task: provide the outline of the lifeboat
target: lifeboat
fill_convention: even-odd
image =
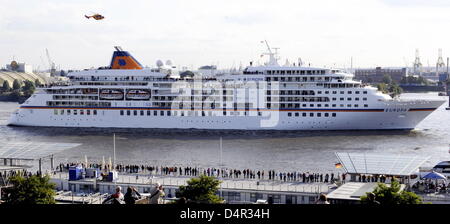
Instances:
[[[129,90],[126,95],[127,100],[128,99],[137,100],[146,100],[150,99],[150,93],[148,91],[144,90]]]
[[[100,91],[100,99],[109,100],[116,100],[123,99],[123,92],[119,90],[104,89]]]

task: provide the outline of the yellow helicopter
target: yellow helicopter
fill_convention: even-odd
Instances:
[[[97,13],[94,14],[90,16],[86,15],[84,16],[88,19],[93,18],[96,20],[100,20],[104,19],[104,16],[101,15]]]

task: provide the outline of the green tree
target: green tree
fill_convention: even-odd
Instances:
[[[11,88],[9,83],[8,80],[6,80],[3,82],[2,89],[5,93],[6,92],[10,91]]]
[[[382,81],[383,83],[387,84],[391,84],[393,81],[391,76],[387,74],[384,74]]]
[[[55,192],[54,193],[55,184],[50,182],[49,176],[45,176],[41,177],[36,175],[29,177],[24,177],[20,175],[14,175],[9,180],[13,187],[6,190],[7,196],[5,202],[7,204],[55,204],[55,198],[54,200]]]
[[[34,83],[36,88],[37,87],[38,87],[42,85],[41,81],[38,79],[36,79]]]
[[[179,186],[179,190],[176,194],[179,198],[183,197],[190,201],[197,203],[204,203],[213,204],[222,203],[223,199],[216,195],[217,190],[218,191],[221,181],[220,181],[213,177],[209,177],[204,175],[199,176],[201,177],[191,179],[187,182],[187,186]]]
[[[19,80],[15,79],[13,82],[13,89],[16,90],[20,90],[21,86],[21,82],[20,84]]]
[[[377,85],[378,91],[382,91],[380,92],[387,94],[389,92],[388,87],[388,85],[384,83],[380,83]]]
[[[403,90],[398,84],[394,83],[393,82],[390,86],[389,84],[389,90],[388,88],[391,97],[394,97],[400,95],[403,91]]]
[[[401,191],[400,183],[394,179],[390,186],[379,182],[377,187],[371,192],[375,194],[375,199],[382,205],[387,205],[410,204],[422,204],[421,198],[413,192]],[[361,197],[361,203],[368,203],[369,199],[368,198],[369,193],[365,193],[367,194]]]
[[[29,96],[33,94],[35,90],[35,83],[31,81],[27,80],[24,81],[24,86],[22,88],[23,93],[24,91],[24,95]]]
[[[383,83],[379,83],[377,86],[378,90],[385,94],[388,94],[392,97],[394,97],[401,94],[403,91],[403,90],[399,85],[395,83],[387,84]]]

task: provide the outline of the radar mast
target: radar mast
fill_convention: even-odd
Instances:
[[[261,56],[265,55],[269,55],[269,62],[266,63],[267,66],[279,66],[278,62],[279,58],[277,55],[278,55],[278,49],[280,48],[271,48],[266,40],[265,40],[261,42],[264,42],[266,44],[268,52],[263,53]],[[274,49],[274,53],[272,50],[270,49]]]

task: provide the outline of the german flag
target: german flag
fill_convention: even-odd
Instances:
[[[342,164],[340,163],[336,163],[335,166],[335,168],[342,168]]]

